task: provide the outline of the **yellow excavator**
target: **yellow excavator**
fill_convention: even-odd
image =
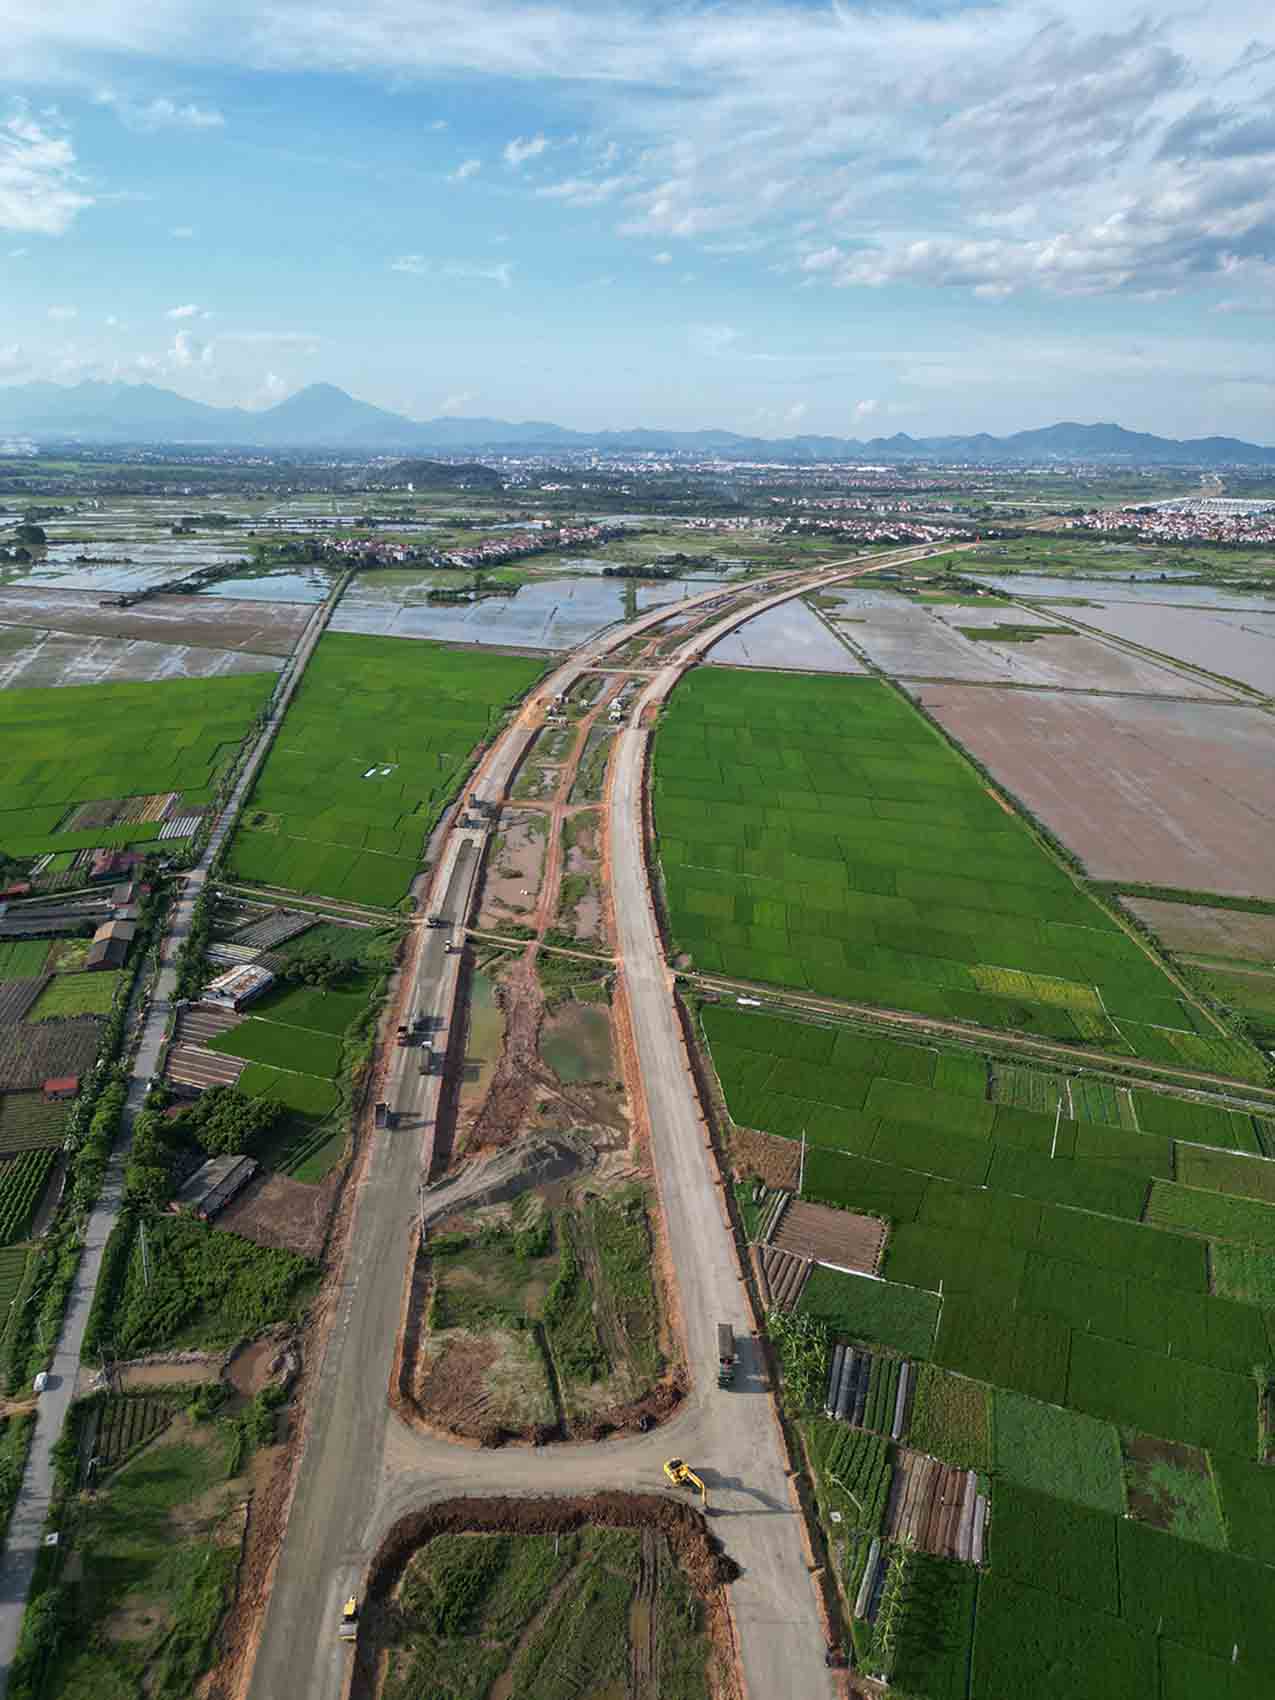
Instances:
[[[357,1638],[359,1617],[359,1603],[356,1596],[352,1595],[346,1601],[342,1610],[338,1631],[339,1640],[352,1642]]]
[[[686,1487],[700,1494],[703,1512],[707,1516],[710,1511],[706,1484],[681,1458],[672,1458],[664,1462],[664,1473],[673,1486]]]

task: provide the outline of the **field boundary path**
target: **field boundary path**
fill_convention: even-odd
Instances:
[[[321,636],[349,579],[345,574],[311,616],[273,692],[266,719],[216,821],[200,860],[186,875],[159,946],[157,969],[131,1064],[121,1132],[108,1163],[100,1193],[87,1223],[82,1253],[50,1368],[48,1388],[39,1400],[33,1437],[0,1563],[0,1698],[5,1694],[52,1495],[53,1449],[61,1434],[79,1377],[83,1341],[106,1242],[118,1219],[122,1202],[124,1168],[134,1121],[157,1070],[173,1008],[178,954],[190,931],[194,909]]]

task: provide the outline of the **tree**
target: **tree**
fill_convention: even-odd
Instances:
[[[327,990],[350,977],[354,966],[350,959],[324,951],[316,951],[311,954],[297,956],[290,961],[285,972],[288,979]]]
[[[41,525],[25,522],[17,526],[15,533],[15,538],[18,543],[43,548],[47,543],[46,533]]]
[[[275,1127],[286,1112],[275,1100],[250,1097],[232,1086],[217,1086],[208,1089],[181,1117],[174,1118],[170,1126],[177,1126],[206,1152],[213,1155],[237,1154],[245,1151]]]

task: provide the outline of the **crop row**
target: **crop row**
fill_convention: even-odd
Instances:
[[[871,1533],[879,1531],[886,1507],[893,1471],[890,1444],[879,1435],[844,1424],[835,1424],[836,1432],[826,1441],[821,1460],[822,1479],[829,1488],[840,1491],[850,1502],[848,1509],[857,1526]]]
[[[56,1158],[56,1152],[45,1149],[30,1149],[0,1163],[0,1244],[8,1244],[25,1238]]]

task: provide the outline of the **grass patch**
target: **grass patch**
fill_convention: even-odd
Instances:
[[[135,1236],[109,1341],[115,1354],[125,1356],[168,1347],[213,1348],[228,1346],[277,1322],[288,1321],[300,1315],[316,1287],[317,1270],[309,1260],[294,1254],[259,1246],[243,1238],[185,1218],[161,1217],[147,1226],[147,1258],[145,1267],[139,1239]]]
[[[341,1046],[332,1035],[261,1019],[254,1016],[239,1025],[207,1040],[208,1049],[262,1063],[270,1067],[331,1080],[341,1068]]]
[[[993,1468],[998,1476],[1028,1488],[1101,1511],[1120,1512],[1124,1506],[1122,1458],[1118,1434],[1113,1425],[1052,1405],[1047,1405],[1000,1388],[993,1395]]]
[[[49,952],[49,941],[41,939],[28,940],[0,940],[0,980],[32,979],[39,978],[43,972]]]
[[[984,1471],[990,1469],[992,1452],[988,1388],[980,1383],[925,1363],[914,1366],[917,1377],[908,1439],[910,1446],[962,1468]]]
[[[110,1012],[118,986],[127,976],[121,971],[94,971],[77,973],[59,973],[46,985],[26,1019],[33,1022],[91,1014],[106,1014]]]
[[[1166,1181],[1155,1181],[1147,1209],[1147,1219],[1155,1224],[1275,1251],[1275,1208],[1262,1200],[1224,1195]]]
[[[834,1332],[862,1342],[890,1347],[906,1355],[925,1357],[931,1355],[940,1302],[934,1293],[817,1266],[813,1269],[800,1298],[798,1311],[827,1324]]]

